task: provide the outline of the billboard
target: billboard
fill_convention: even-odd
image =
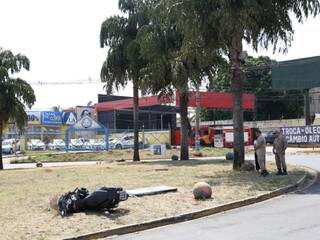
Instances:
[[[78,120],[73,126],[74,129],[100,129],[105,128],[100,125],[100,124],[90,117],[88,116],[84,116],[84,117]]]
[[[41,113],[40,111],[28,111],[26,112],[27,116],[27,121],[29,125],[40,125]]]
[[[94,109],[94,107],[80,106],[76,106],[75,113],[76,111],[76,118],[79,119],[84,118],[82,117],[88,116],[94,119],[96,119],[95,107]]]
[[[41,124],[44,125],[62,125],[63,121],[63,112],[57,112],[47,111],[43,111],[45,112],[41,112]]]
[[[319,144],[320,142],[320,126],[298,126],[296,127],[285,127],[281,128],[282,134],[286,137],[288,144]]]

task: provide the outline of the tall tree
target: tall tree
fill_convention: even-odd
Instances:
[[[169,0],[171,8],[175,9],[176,16],[183,25],[188,19],[192,26],[185,24],[185,33],[195,34],[188,29],[198,28],[200,33],[207,41],[207,45],[210,45],[213,38],[218,40],[223,45],[230,62],[230,70],[231,87],[233,94],[234,153],[234,160],[233,169],[239,169],[244,162],[243,110],[242,105],[242,97],[244,77],[243,66],[246,54],[243,50],[243,40],[247,41],[256,51],[259,47],[268,48],[271,44],[274,50],[286,50],[292,41],[294,30],[293,32],[291,17],[297,18],[299,22],[310,15],[318,15],[320,6],[319,0],[272,0],[268,1],[256,0],[200,0],[196,1],[188,0]]]
[[[107,19],[102,23],[100,35],[100,41],[101,47],[109,47],[107,58],[103,64],[101,71],[101,81],[106,82],[105,89],[109,95],[114,89],[118,90],[126,86],[130,80],[133,84],[133,99],[134,103],[133,112],[134,138],[134,150],[133,161],[140,161],[139,152],[139,113],[138,109],[139,105],[139,84],[141,77],[140,70],[144,67],[144,63],[141,57],[139,44],[137,40],[137,34],[140,28],[149,22],[148,21],[145,5],[145,1],[141,0],[119,0],[119,8],[123,14],[122,16],[114,16]]]
[[[143,86],[146,90],[163,97],[172,96],[177,89],[180,104],[181,130],[181,139],[180,160],[189,160],[189,144],[190,124],[188,118],[188,104],[189,96],[188,94],[190,86],[199,86],[204,77],[211,79],[215,71],[214,68],[220,56],[218,51],[207,51],[200,38],[196,39],[192,38],[190,39],[183,35],[176,22],[166,10],[167,5],[165,1],[155,0],[149,2],[149,12],[151,20],[149,25],[140,30],[139,37],[142,55],[147,63],[145,68],[143,68],[142,72],[144,76]]]
[[[18,128],[22,130],[25,125],[27,121],[27,116],[25,110],[25,104],[30,108],[34,103],[36,99],[32,87],[25,81],[19,78],[13,78],[12,75],[17,73],[24,69],[29,70],[30,63],[27,57],[19,54],[15,55],[9,50],[4,50],[0,47],[0,169],[3,169],[2,154],[2,139],[4,126],[10,121],[15,122]]]

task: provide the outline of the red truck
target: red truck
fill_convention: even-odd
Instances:
[[[233,126],[201,126],[199,129],[200,145],[205,146],[219,147],[232,148],[233,146]],[[255,133],[254,132],[255,128],[248,128],[244,127],[244,140],[246,146],[253,145],[255,137]],[[180,141],[181,135],[180,128],[176,128],[171,131],[171,145],[180,145]],[[195,127],[192,130],[192,135],[189,139],[190,146],[195,146]]]

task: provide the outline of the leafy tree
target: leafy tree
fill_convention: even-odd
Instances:
[[[60,105],[57,105],[52,107],[51,106],[51,110],[55,112],[59,112],[63,110],[62,109]]]
[[[109,47],[107,58],[103,64],[101,71],[101,80],[106,83],[105,87],[107,94],[111,94],[114,89],[118,90],[126,86],[130,80],[133,84],[133,96],[134,106],[133,110],[134,132],[134,150],[133,161],[139,161],[139,142],[138,137],[139,119],[139,86],[142,75],[141,77],[140,71],[145,65],[141,57],[139,44],[137,40],[137,33],[141,27],[148,23],[147,13],[146,12],[145,1],[140,0],[119,0],[119,7],[123,14],[123,16],[114,16],[107,19],[102,23],[100,35],[100,39],[101,47]]]
[[[29,70],[29,66],[30,64],[29,60],[26,56],[18,54],[14,55],[11,51],[0,48],[0,169],[3,169],[2,154],[2,139],[3,131],[4,127],[9,121],[16,122],[18,128],[22,130],[25,125],[27,120],[27,116],[25,110],[25,104],[30,108],[34,103],[36,99],[32,87],[25,81],[19,78],[13,78],[12,75],[17,73],[24,69]]]
[[[180,160],[189,160],[189,143],[190,125],[188,117],[188,102],[189,98],[188,94],[190,86],[199,86],[204,77],[212,79],[215,72],[215,66],[220,59],[220,51],[208,51],[201,41],[201,39],[188,38],[184,36],[173,18],[165,11],[166,7],[165,1],[155,1],[149,1],[151,20],[150,24],[142,28],[139,34],[139,39],[141,48],[141,52],[146,62],[146,66],[141,70],[144,76],[143,81],[143,87],[146,92],[150,92],[154,94],[159,94],[160,97],[172,97],[176,89],[178,92],[177,96],[180,101],[181,131],[181,143]]]
[[[292,41],[293,32],[291,17],[296,17],[300,23],[304,18],[310,15],[316,16],[319,12],[320,6],[319,0],[272,0],[268,1],[256,0],[200,0],[196,1],[190,0],[167,0],[170,6],[169,8],[184,27],[184,33],[193,36],[196,28],[199,33],[195,35],[196,39],[201,34],[206,41],[206,46],[212,46],[212,39],[216,40],[220,42],[228,57],[230,62],[230,66],[229,70],[233,95],[234,153],[234,160],[233,169],[239,169],[244,162],[243,110],[242,107],[242,96],[244,80],[243,66],[245,57],[245,53],[243,50],[243,41],[249,42],[256,51],[259,46],[266,48],[273,46],[274,51],[278,49],[284,52]]]
[[[229,110],[225,110],[211,109],[204,108],[200,110],[200,117],[201,121],[209,121],[226,120],[230,120],[232,117],[232,112],[228,111]]]

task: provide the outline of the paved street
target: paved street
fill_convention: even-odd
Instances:
[[[316,184],[304,192],[286,195],[257,204],[196,220],[146,231],[112,238],[116,240],[132,239],[141,240],[156,240],[160,239],[181,240],[191,239],[196,240],[210,239],[233,240],[268,240],[272,239],[275,240],[279,239],[284,240],[307,239],[320,239],[320,224],[319,220],[320,214],[320,181],[318,180]],[[320,171],[320,155],[310,154],[296,154],[288,156],[288,162],[293,163],[298,163],[302,165],[309,166]],[[273,156],[268,156],[269,159]]]

